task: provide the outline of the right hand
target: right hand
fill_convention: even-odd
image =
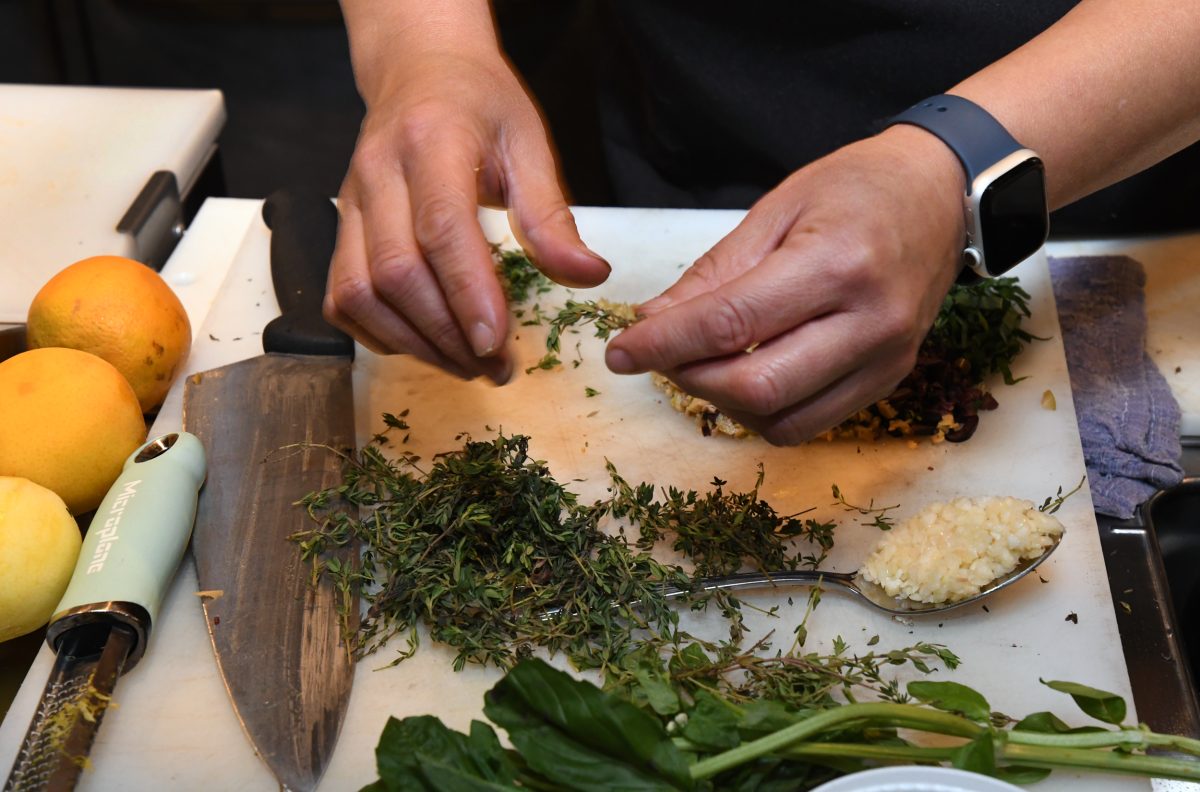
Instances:
[[[408,51],[366,76],[356,69],[367,112],[338,201],[340,224],[324,305],[325,317],[376,353],[410,353],[463,378],[485,375],[500,385],[511,377],[513,362],[507,347],[508,309],[477,214],[479,204],[508,207],[510,226],[539,269],[556,282],[575,287],[595,286],[609,275],[609,265],[582,243],[559,183],[555,161],[541,117],[512,69],[499,52],[442,50]]]

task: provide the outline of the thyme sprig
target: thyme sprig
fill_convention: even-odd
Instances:
[[[875,527],[882,531],[891,530],[894,526],[894,518],[888,516],[888,512],[899,508],[899,503],[890,506],[876,507],[872,498],[866,507],[849,503],[837,484],[832,484],[832,493],[836,503],[848,511],[855,512],[861,515],[874,517],[870,522],[861,524]]]
[[[1085,475],[1074,488],[1064,494],[1062,486],[1059,486],[1054,496],[1048,496],[1045,500],[1038,508],[1039,511],[1049,514],[1054,514],[1062,507],[1067,500],[1082,488],[1086,480]]]
[[[614,332],[628,327],[638,321],[628,306],[594,301],[583,301],[567,300],[565,304],[549,321],[549,330],[546,341],[547,353],[537,363],[526,370],[526,374],[539,369],[551,369],[560,365],[561,337],[564,332],[578,325],[593,325],[595,337],[607,341]]]

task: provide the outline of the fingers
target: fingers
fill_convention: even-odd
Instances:
[[[816,267],[815,259],[824,255],[824,247],[810,244],[809,249],[779,248],[759,263],[721,285],[662,308],[622,333],[609,346],[605,357],[612,371],[626,373],[673,369],[700,360],[738,353],[835,309],[843,298],[839,282],[853,278],[851,262],[839,268],[837,261]],[[684,285],[690,291],[695,282]]]
[[[476,358],[450,313],[436,278],[418,253],[412,239],[407,202],[402,190],[386,181],[371,187],[368,200],[361,200],[356,189],[344,190],[339,203],[339,230],[324,307],[326,318],[376,352],[407,352],[465,379],[483,374],[500,383],[511,377],[511,361],[505,356],[488,359]]]
[[[718,242],[685,271],[678,281],[658,296],[638,306],[639,314],[648,316],[720,287],[724,283],[752,268],[778,247],[789,233],[796,233],[791,227],[795,217],[802,207],[798,204],[779,201],[773,193],[765,197],[749,211],[736,228]]]
[[[726,412],[768,436],[786,429],[785,435],[797,442],[835,425],[850,412],[890,393],[914,365],[916,345],[905,335],[875,334],[863,331],[861,317],[845,313],[834,313],[809,321],[748,352],[694,364],[669,372],[669,377],[685,391],[713,402]]]
[[[769,416],[764,416],[730,410],[725,411],[730,417],[757,432],[771,444],[779,446],[795,445],[811,439],[823,432],[838,425],[857,410],[886,397],[892,392],[894,386],[880,388],[867,370],[860,370],[836,381],[809,397]]]
[[[495,272],[490,250],[477,221],[476,164],[479,160],[479,146],[441,128],[442,138],[414,148],[403,164],[411,205],[412,231],[417,247],[411,250],[397,249],[398,259],[407,274],[420,268],[408,263],[414,259],[426,261],[454,318],[476,357],[490,357],[504,348],[508,328],[507,305]],[[434,339],[440,342],[440,334],[450,332],[446,327],[433,327]],[[428,304],[434,299],[424,288],[417,295]],[[392,218],[392,227],[403,225],[399,218]],[[372,228],[378,228],[382,223],[372,223]]]
[[[510,225],[518,241],[542,272],[558,283],[572,287],[593,287],[605,281],[612,270],[607,262],[589,249],[582,241],[558,180],[556,167],[546,136],[538,131],[515,136],[506,155],[510,170],[507,188]]]

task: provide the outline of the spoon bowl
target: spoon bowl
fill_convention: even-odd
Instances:
[[[942,613],[980,601],[1009,586],[1027,575],[1043,563],[1061,543],[1064,534],[1060,533],[1039,556],[1023,560],[1011,571],[983,586],[978,593],[962,599],[939,603],[928,603],[890,596],[880,586],[863,578],[860,571],[839,573],[810,570],[791,570],[768,573],[755,572],[700,579],[695,590],[704,591],[727,590],[735,591],[792,586],[808,586],[828,584],[853,594],[878,610],[894,616],[910,616]],[[664,593],[669,598],[681,596],[689,592],[683,589],[669,588]]]

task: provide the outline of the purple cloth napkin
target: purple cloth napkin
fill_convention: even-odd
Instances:
[[[1123,255],[1049,259],[1049,263],[1092,498],[1096,512],[1123,519],[1131,518],[1137,506],[1159,489],[1173,486],[1181,480],[1180,410],[1165,380],[1145,350],[1144,271],[1140,263]]]

